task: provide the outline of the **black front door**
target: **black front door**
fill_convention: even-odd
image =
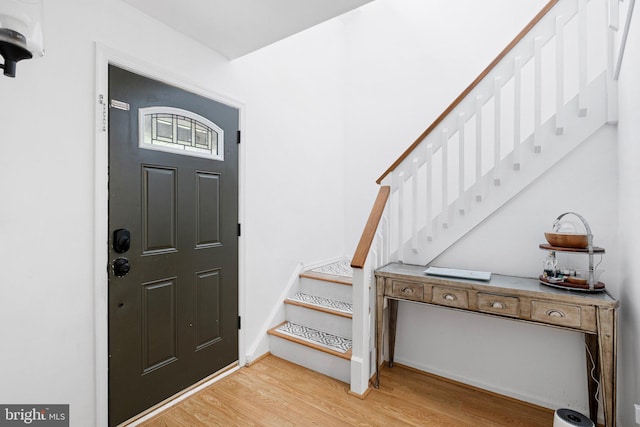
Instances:
[[[205,377],[238,360],[238,139],[239,113],[237,109],[110,65],[109,76],[109,397],[110,425],[117,425]]]

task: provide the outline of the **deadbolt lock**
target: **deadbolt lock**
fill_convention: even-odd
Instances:
[[[113,234],[113,248],[115,252],[120,253],[124,253],[128,251],[130,247],[131,240],[130,238],[130,234],[129,230],[125,229],[116,229]]]

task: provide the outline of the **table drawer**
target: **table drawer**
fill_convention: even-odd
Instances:
[[[469,307],[468,293],[466,290],[451,288],[434,286],[433,289],[432,302],[436,304],[459,308],[465,308],[465,309]]]
[[[477,293],[478,301],[478,310],[483,312],[508,316],[518,317],[520,312],[520,303],[518,297],[512,297],[482,293]]]
[[[392,296],[409,300],[423,301],[424,293],[424,285],[422,284],[413,283],[398,281],[392,281]]]
[[[581,328],[582,324],[582,310],[580,306],[543,301],[532,300],[531,303],[531,319],[533,320],[560,326],[576,328]]]

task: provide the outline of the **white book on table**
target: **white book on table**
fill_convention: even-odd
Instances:
[[[423,271],[430,275],[447,277],[468,279],[477,280],[489,281],[491,277],[491,272],[479,271],[468,270],[451,268],[435,267],[430,267]]]

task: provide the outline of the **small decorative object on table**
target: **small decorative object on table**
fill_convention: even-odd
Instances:
[[[596,270],[599,263],[594,268],[594,254],[604,254],[605,249],[593,246],[593,236],[590,227],[585,218],[575,212],[567,212],[560,215],[553,223],[553,232],[544,233],[548,244],[539,244],[540,248],[549,252],[543,263],[543,273],[539,278],[541,283],[555,287],[590,292],[599,292],[605,290],[605,285],[599,281],[599,277],[603,270]],[[556,254],[557,252],[574,253],[588,253],[589,268],[585,276],[582,271],[571,268],[559,268]],[[576,233],[572,223],[561,220],[568,214],[578,217],[584,226],[586,234]]]

